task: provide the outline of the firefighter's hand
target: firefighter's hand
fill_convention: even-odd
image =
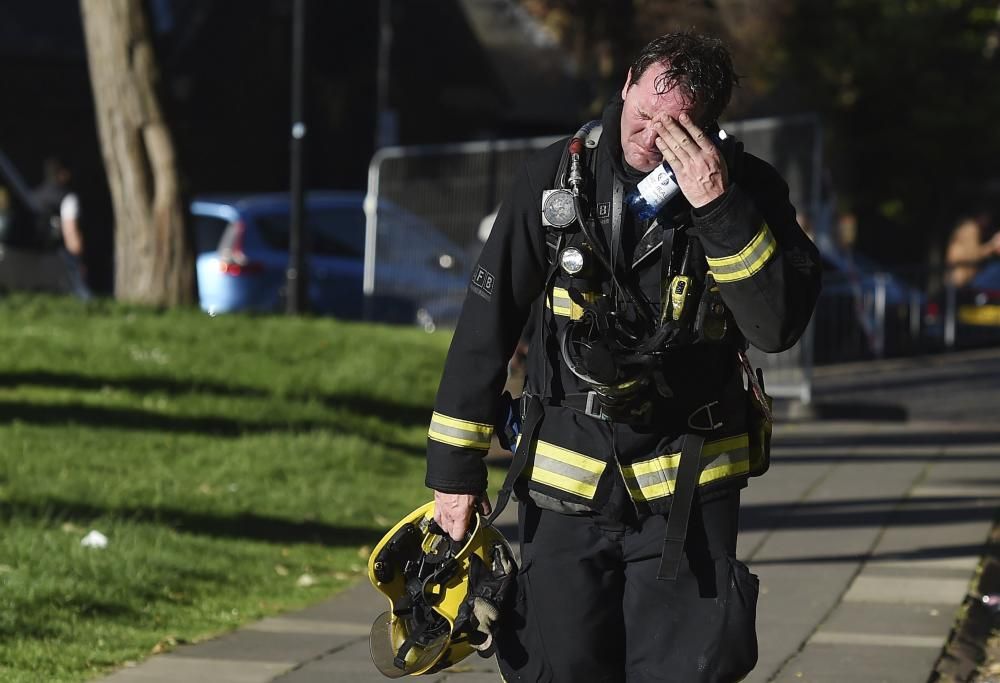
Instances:
[[[673,171],[681,191],[694,208],[704,206],[723,194],[728,186],[728,169],[720,149],[709,139],[708,135],[693,122],[687,114],[682,114],[679,120],[666,116],[653,122],[653,126],[658,135],[656,144],[664,158]]]
[[[434,491],[434,519],[443,530],[455,541],[459,542],[463,540],[468,530],[473,512],[477,510],[484,515],[489,515],[492,509],[489,500],[485,493],[479,495],[446,493]]]

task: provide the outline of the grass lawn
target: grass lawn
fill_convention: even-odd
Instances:
[[[449,337],[411,329],[282,317],[208,316],[194,310],[161,312],[102,301],[87,304],[62,298],[9,297],[0,300],[0,602],[0,681],[84,681],[118,664],[229,630],[247,621],[324,599],[363,573],[369,547],[389,525],[430,497],[422,482],[426,428]],[[106,549],[82,548],[81,539],[93,528],[109,537]]]

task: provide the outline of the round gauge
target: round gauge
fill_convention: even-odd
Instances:
[[[543,200],[542,213],[549,225],[559,228],[566,227],[575,221],[576,215],[574,204],[574,198],[571,192],[567,190],[557,190],[547,193]]]
[[[560,265],[565,272],[570,275],[574,275],[582,271],[585,264],[584,255],[580,250],[574,247],[568,247],[561,252],[560,257]]]

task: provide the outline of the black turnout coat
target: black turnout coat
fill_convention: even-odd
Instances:
[[[554,262],[553,235],[541,224],[541,192],[554,186],[566,139],[533,156],[513,180],[473,274],[446,361],[428,434],[426,486],[442,492],[479,494],[487,488],[487,470],[482,459],[489,447],[510,357],[528,320],[532,319],[526,391],[541,397],[545,414],[536,429],[525,428],[530,456],[520,483],[540,506],[567,512],[593,512],[619,518],[627,514],[661,514],[669,509],[682,435],[696,432],[705,438],[698,484],[703,500],[714,491],[744,486],[747,479],[747,393],[736,350],[747,342],[768,353],[793,346],[808,323],[821,284],[818,250],[798,225],[786,184],[772,166],[741,149],[729,159],[730,183],[725,193],[707,206],[694,209],[679,195],[670,201],[658,220],[664,228],[684,229],[692,245],[693,276],[702,283],[711,270],[732,327],[722,342],[683,345],[664,355],[662,371],[673,397],[659,401],[652,419],[641,425],[612,422],[584,413],[573,399],[590,389],[562,363],[557,333],[577,312],[567,294],[570,287],[587,289],[550,265]],[[610,243],[609,210],[614,176],[630,191],[640,176],[623,164],[619,138],[622,101],[618,97],[603,113],[603,133],[589,165],[594,179],[586,211],[595,231]],[[624,212],[619,243],[613,247],[619,278],[632,282],[658,312],[663,296],[663,251],[650,225]],[[608,277],[588,284],[593,296],[616,296]],[[570,233],[562,246],[582,239]]]

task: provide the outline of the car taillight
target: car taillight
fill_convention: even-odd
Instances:
[[[262,272],[264,268],[262,263],[248,260],[242,248],[246,229],[243,221],[236,221],[232,228],[233,233],[228,248],[224,249],[219,262],[220,273],[235,277],[246,275],[254,275]]]
[[[220,260],[219,263],[220,272],[224,274],[236,277],[243,275],[251,275],[263,272],[263,264],[258,262],[252,262],[240,263],[233,261]]]

